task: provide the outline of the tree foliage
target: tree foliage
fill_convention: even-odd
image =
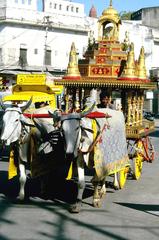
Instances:
[[[131,14],[134,12],[128,11],[130,12],[123,11],[119,14],[122,21],[123,20],[131,20]]]

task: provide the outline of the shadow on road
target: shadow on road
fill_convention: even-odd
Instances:
[[[54,199],[70,204],[74,203],[77,197],[78,186],[77,185],[77,179],[71,180],[66,180],[64,176],[60,173],[57,171],[51,171],[51,175],[47,175],[43,178],[39,177],[35,178],[32,178],[28,175],[26,184],[25,189],[26,201],[28,201],[30,197],[37,197],[41,198],[45,200],[53,200],[54,202]],[[14,201],[17,196],[19,192],[20,185],[19,184],[19,180],[18,176],[15,177],[10,180],[8,180],[8,172],[5,170],[1,171],[0,172],[0,193],[4,194],[9,200]],[[83,200],[93,196],[93,186],[89,180],[90,176],[91,175],[87,174],[88,180],[86,180],[86,185],[83,196]],[[113,182],[107,180],[106,185],[107,189],[107,193],[114,193],[114,189]],[[42,193],[41,188],[41,184],[44,179],[45,185],[45,191],[46,192]]]
[[[134,209],[135,210],[142,211],[149,214],[159,217],[159,205],[143,204],[126,203],[119,202],[114,202],[117,204],[121,205],[125,207]],[[158,214],[154,213],[157,212],[158,212]]]
[[[49,181],[47,183],[47,188],[45,193],[41,193],[41,178],[35,178],[33,179],[29,177],[27,179],[26,185],[25,189],[26,201],[28,201],[29,197],[37,197],[41,198],[45,200],[54,200],[54,199],[67,203],[65,204],[70,204],[74,202],[76,198],[77,194],[77,184],[75,181],[71,180],[66,180],[63,178],[61,178],[55,173],[50,176],[47,177],[49,177]],[[6,171],[0,171],[0,193],[5,194],[3,195],[12,202],[13,201],[14,201],[17,196],[19,192],[19,180],[17,176],[10,180],[8,180],[8,172]],[[90,184],[86,183],[86,190],[85,188],[83,199],[87,198],[93,195],[93,189],[90,185]]]
[[[99,224],[95,224],[90,222],[83,221],[80,217],[73,217],[75,216],[61,211],[61,209],[68,210],[68,204],[73,200],[77,193],[77,186],[74,181],[70,181],[58,180],[56,173],[50,180],[50,186],[49,186],[52,190],[50,198],[54,202],[46,201],[37,201],[33,199],[40,196],[40,179],[27,179],[26,190],[27,195],[32,196],[31,200],[27,203],[23,205],[17,205],[17,207],[23,209],[35,207],[48,212],[48,214],[53,214],[56,216],[55,220],[43,219],[40,220],[44,227],[36,230],[37,239],[46,239],[46,237],[51,240],[51,239],[62,240],[68,240],[67,228],[65,227],[69,224],[75,227],[82,228],[89,231],[93,234],[98,234],[99,238],[104,236],[106,238],[120,240],[126,240],[125,236],[120,236],[120,234],[116,234],[113,230],[120,226],[115,224],[111,226],[112,230],[111,228],[109,231],[110,225],[106,225],[104,222]],[[1,196],[0,207],[0,223],[6,223],[14,227],[16,226],[16,218],[14,221],[8,220],[5,216],[5,211],[6,211],[13,206],[11,202],[7,201],[7,197],[15,197],[19,190],[19,184],[17,176],[12,181],[8,181],[8,176],[7,171],[0,171],[0,192],[5,196]],[[154,212],[159,210],[159,206],[153,205],[136,204],[128,203],[117,202],[115,203],[126,207],[131,208],[135,210],[143,211],[150,214],[155,215],[155,214],[147,212],[149,211]],[[102,212],[102,215],[110,211],[103,209],[97,209],[92,208],[88,209],[82,209],[81,214],[89,214],[95,212]],[[84,198],[92,196],[92,189],[88,180]],[[5,240],[10,240],[4,235],[0,235],[0,239]],[[48,232],[46,226],[50,226],[52,232]],[[73,235],[70,239],[74,240]]]

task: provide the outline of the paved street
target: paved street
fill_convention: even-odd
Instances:
[[[56,198],[55,200],[45,200],[38,197],[38,182],[28,183],[27,188],[28,190],[30,185],[32,196],[30,202],[23,204],[12,204],[5,195],[15,195],[17,189],[14,182],[10,183],[7,182],[7,163],[0,162],[0,240],[81,240],[105,240],[109,239],[126,240],[159,240],[159,151],[158,147],[159,141],[159,120],[156,120],[156,132],[152,134],[152,141],[156,151],[154,163],[144,163],[142,177],[137,181],[129,178],[124,189],[116,191],[109,186],[107,190],[107,194],[100,209],[93,208],[91,204],[92,196],[92,192],[88,181],[87,190],[84,197],[82,211],[78,214],[70,214],[68,211],[68,205],[75,190],[73,182],[62,183],[55,179],[53,186]],[[107,181],[112,181],[110,177]]]

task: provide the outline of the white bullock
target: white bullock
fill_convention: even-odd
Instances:
[[[105,114],[105,118],[93,120],[96,122],[96,134],[95,132],[95,128],[92,127],[92,120],[87,118],[86,119],[86,115],[92,111],[94,107],[94,105],[87,111],[79,113],[71,113],[64,115],[59,116],[61,124],[61,129],[64,135],[66,144],[66,153],[69,157],[76,160],[77,169],[78,175],[78,193],[76,202],[71,206],[70,211],[73,213],[77,213],[80,211],[81,207],[83,193],[85,186],[84,166],[87,164],[87,166],[92,166],[95,170],[95,174],[92,180],[92,183],[94,187],[93,206],[100,207],[101,201],[102,196],[106,193],[105,178],[110,172],[111,164],[113,165],[113,169],[112,174],[116,171],[120,171],[124,166],[129,164],[128,156],[127,152],[126,139],[124,130],[125,124],[123,114],[113,110],[104,109],[106,114],[108,110],[111,112],[109,115],[114,114],[115,124],[119,122],[116,127],[117,131],[115,136],[108,134],[108,138],[107,135],[107,131],[110,126],[107,120],[108,115]],[[101,147],[105,149],[109,149],[109,151],[105,152],[104,155],[110,154],[110,156],[106,156],[105,162],[103,162],[104,156],[101,155],[101,149],[96,147],[101,140],[103,135],[103,132],[107,141],[106,145]],[[54,113],[50,113],[54,119],[55,116]],[[92,153],[94,153],[94,158],[91,158]],[[111,147],[113,148],[108,147],[110,141]],[[121,126],[121,130],[119,133],[120,124]],[[108,163],[109,159],[113,162]],[[121,121],[117,119],[120,117]],[[120,144],[117,143],[121,140]],[[121,149],[119,148],[121,143]]]
[[[17,165],[19,172],[20,189],[18,197],[21,200],[23,200],[25,195],[24,190],[25,185],[26,181],[26,176],[25,165],[28,160],[29,145],[30,137],[30,127],[34,126],[32,122],[27,118],[23,116],[23,112],[29,107],[32,101],[32,99],[30,99],[26,104],[25,106],[21,107],[20,107],[13,105],[13,107],[6,107],[1,101],[1,106],[4,112],[3,114],[2,121],[1,135],[0,138],[3,144],[7,146],[10,146],[13,151],[16,149],[17,156]]]
[[[60,137],[59,133],[53,125],[51,119],[34,119],[33,121],[23,115],[23,112],[31,105],[32,99],[24,106],[20,107],[14,105],[6,108],[2,102],[1,104],[3,111],[2,123],[1,140],[4,145],[10,146],[14,153],[19,173],[20,189],[19,194],[17,198],[20,200],[24,200],[25,196],[25,189],[26,179],[27,179],[25,166],[28,161],[31,166],[32,174],[33,177],[36,177],[40,175],[39,171],[40,167],[46,169],[42,169],[42,174],[45,175],[50,170],[45,162],[46,157],[48,163],[48,158],[55,158],[57,147],[61,147],[61,153],[62,151],[62,141],[59,141]],[[35,113],[48,113],[48,109],[51,107],[36,109]],[[49,163],[53,163],[53,159],[50,159]],[[40,163],[40,159],[43,164],[39,167]],[[43,176],[42,183],[43,183],[44,178]],[[32,129],[30,128],[35,127]]]

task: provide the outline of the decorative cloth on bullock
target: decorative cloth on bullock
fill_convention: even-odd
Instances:
[[[109,175],[117,172],[123,169],[130,164],[128,155],[126,139],[125,123],[124,116],[122,112],[106,108],[107,109],[105,109],[101,111],[107,113],[112,117],[108,119],[107,119],[109,126],[106,127],[102,133],[100,138],[95,147],[94,152],[94,160],[96,172],[99,178],[100,177],[104,175]],[[98,119],[98,122],[102,128],[104,123],[102,119]]]
[[[117,172],[123,169],[130,164],[128,155],[126,139],[125,124],[124,116],[122,112],[114,110],[107,108],[103,109],[98,109],[99,112],[101,112],[109,114],[112,117],[107,119],[101,118],[96,119],[97,122],[100,127],[100,131],[95,145],[93,149],[94,153],[93,155],[94,162],[94,166],[98,177],[101,178],[104,176],[112,174]],[[93,122],[92,127],[94,131],[97,131],[97,127]],[[88,118],[86,122],[85,120],[85,124],[87,124],[87,127],[90,127],[90,122]],[[90,158],[91,156],[93,154],[90,154]]]

